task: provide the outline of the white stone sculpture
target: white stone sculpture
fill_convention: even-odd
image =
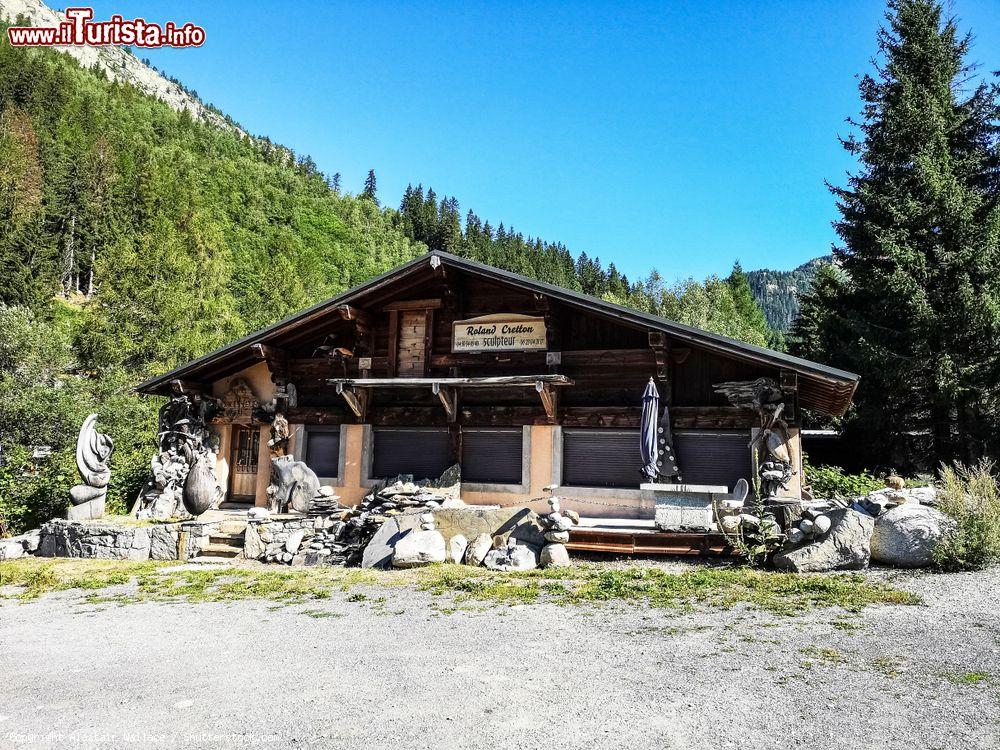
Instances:
[[[98,415],[94,413],[89,415],[81,427],[76,448],[76,459],[77,467],[83,482],[71,488],[70,494],[73,505],[67,512],[67,519],[72,520],[87,520],[103,518],[105,512],[107,489],[111,473],[109,463],[113,450],[113,442],[110,437],[96,431],[95,426]]]

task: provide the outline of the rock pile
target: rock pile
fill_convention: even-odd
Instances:
[[[580,518],[578,514],[572,510],[562,511],[558,497],[552,497],[549,501],[551,512],[541,518],[547,529],[544,536],[547,543],[542,549],[540,559],[542,567],[563,567],[569,565],[569,557],[566,544],[569,540],[569,533],[571,528],[579,523]]]

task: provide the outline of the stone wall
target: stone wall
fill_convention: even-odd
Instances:
[[[194,520],[181,522],[139,524],[108,521],[73,521],[55,518],[40,528],[36,555],[43,557],[58,557],[133,560],[157,560],[166,561],[198,557],[219,524]],[[181,551],[181,539],[185,545]]]

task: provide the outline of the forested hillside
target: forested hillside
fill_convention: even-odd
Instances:
[[[22,527],[58,511],[74,478],[72,454],[78,427],[88,412],[99,411],[102,427],[117,441],[110,500],[120,504],[134,497],[146,474],[153,444],[157,403],[131,395],[134,384],[436,247],[759,344],[767,344],[771,333],[740,269],[725,277],[666,285],[655,271],[640,282],[627,279],[613,266],[478,218],[470,211],[462,222],[458,201],[419,187],[408,190],[399,207],[380,207],[374,172],[358,196],[341,191],[339,175],[324,176],[310,158],[233,128],[210,125],[53,50],[15,49],[0,43],[0,346],[0,526]]]
[[[768,323],[774,330],[783,333],[788,331],[799,312],[799,297],[811,290],[813,281],[819,268],[824,264],[832,262],[833,257],[829,255],[811,260],[790,271],[763,269],[751,271],[746,274],[755,299],[762,308]]]

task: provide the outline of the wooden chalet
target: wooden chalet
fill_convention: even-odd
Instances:
[[[651,518],[652,502],[640,488],[638,429],[643,389],[652,376],[670,413],[675,452],[685,483],[730,487],[755,473],[749,442],[758,424],[755,412],[731,406],[712,385],[768,377],[781,384],[795,475],[786,493],[800,496],[802,475],[798,422],[800,408],[838,416],[847,409],[859,379],[854,374],[730,339],[441,252],[430,253],[137,387],[144,394],[169,395],[174,387],[219,398],[222,407],[213,424],[220,441],[216,476],[231,501],[267,505],[270,465],[269,442],[274,411],[283,412],[289,424],[289,450],[306,463],[349,504],[357,503],[380,478],[406,474],[432,479],[456,462],[462,467],[462,495],[467,503],[544,506],[545,486],[556,485],[564,506],[589,517]]]

